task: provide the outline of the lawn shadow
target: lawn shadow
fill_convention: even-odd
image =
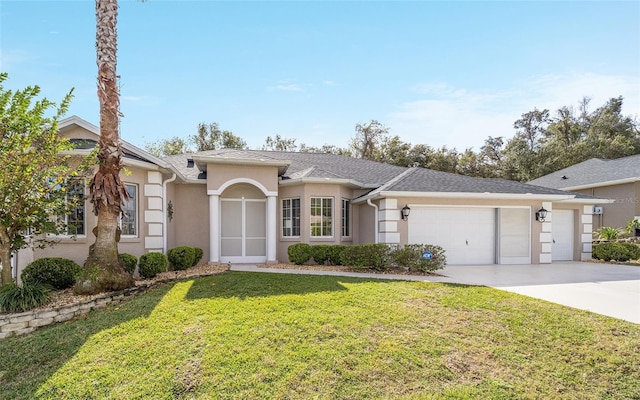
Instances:
[[[368,282],[389,283],[394,281],[382,279],[363,278],[355,277],[288,274],[257,272],[227,272],[208,278],[195,280],[184,299],[191,300],[218,298],[237,298],[241,299],[257,297],[266,297],[284,295],[302,295],[312,293],[348,291],[342,283],[359,283]]]
[[[36,398],[37,389],[42,385],[66,363],[71,360],[91,337],[100,332],[139,318],[148,318],[167,293],[174,287],[175,283],[164,285],[143,295],[130,300],[82,315],[69,321],[48,326],[26,335],[0,340],[0,395],[0,399],[27,399]]]

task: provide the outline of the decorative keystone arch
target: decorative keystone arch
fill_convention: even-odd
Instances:
[[[220,262],[221,231],[220,220],[220,197],[226,189],[233,185],[243,183],[251,185],[261,190],[267,198],[266,221],[266,262],[276,262],[276,241],[277,229],[276,225],[277,199],[277,191],[269,191],[262,183],[250,178],[241,177],[228,180],[217,189],[207,191],[209,198],[209,205],[210,217],[209,221],[210,243],[210,262]]]

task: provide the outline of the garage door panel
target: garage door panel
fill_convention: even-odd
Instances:
[[[414,207],[409,220],[409,242],[439,245],[444,248],[448,264],[452,265],[461,264],[495,264],[495,209],[491,208],[440,207],[426,208]]]

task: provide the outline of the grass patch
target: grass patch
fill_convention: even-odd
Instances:
[[[32,334],[0,341],[0,397],[7,398],[216,399],[317,398],[324,399],[383,398],[516,398],[573,398],[578,399],[637,398],[640,388],[640,326],[634,324],[484,287],[418,282],[407,282],[338,277],[235,272],[171,284],[117,306],[90,313],[82,318],[40,330]]]

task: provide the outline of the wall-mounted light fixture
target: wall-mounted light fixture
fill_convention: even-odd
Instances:
[[[410,208],[408,205],[405,205],[401,210],[401,216],[404,221],[408,220],[408,218],[410,214],[411,209]]]
[[[543,207],[540,209],[535,213],[536,221],[543,222],[545,222],[546,216],[547,218],[547,213],[548,211]]]

